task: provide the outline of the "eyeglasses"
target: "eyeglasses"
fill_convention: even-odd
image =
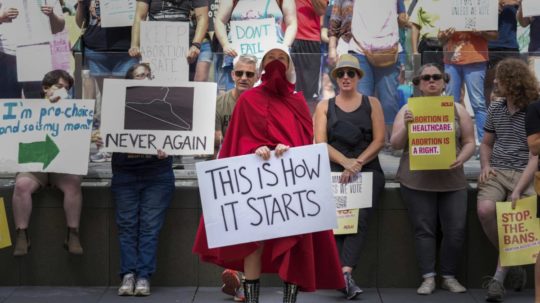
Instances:
[[[346,71],[342,70],[338,70],[336,73],[337,78],[342,78],[346,75],[345,74],[350,78],[354,78],[357,73],[356,71],[352,70],[348,70]]]
[[[136,80],[140,80],[147,79],[151,80],[155,78],[154,77],[153,75],[148,73],[149,74],[138,74],[134,75],[133,79],[134,78]]]
[[[435,74],[429,75],[431,74],[420,75],[420,79],[424,81],[430,81],[432,78],[434,81],[438,81],[442,79],[443,78],[442,74]]]
[[[252,78],[256,75],[255,74],[254,72],[246,71],[236,70],[238,71],[234,71],[235,76],[239,78],[240,78],[245,74],[247,78]]]

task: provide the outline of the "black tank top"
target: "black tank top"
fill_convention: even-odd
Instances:
[[[335,98],[330,98],[327,113],[327,136],[329,144],[348,158],[357,158],[369,145],[373,140],[372,123],[371,114],[372,110],[368,96],[362,94],[362,103],[357,109],[351,112],[345,112],[338,107],[335,102]],[[377,156],[369,162],[363,164],[363,169],[367,168],[374,170],[382,171],[379,160]],[[331,167],[332,171],[337,172],[343,171],[343,167],[337,163],[331,162]]]

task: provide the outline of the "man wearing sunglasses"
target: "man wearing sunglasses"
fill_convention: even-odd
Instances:
[[[233,110],[240,95],[247,90],[253,87],[259,77],[257,70],[257,60],[256,56],[244,54],[236,58],[234,64],[231,74],[235,87],[217,98],[215,125],[215,156],[217,154],[226,132]],[[221,290],[225,293],[233,296],[235,302],[244,302],[244,296],[243,289],[241,286],[241,273],[230,269],[225,269],[222,274],[223,285]]]
[[[235,85],[235,87],[217,98],[215,125],[215,138],[216,154],[225,135],[234,107],[239,96],[245,91],[253,87],[258,79],[257,68],[257,58],[254,56],[245,54],[238,57],[235,61],[231,75]]]

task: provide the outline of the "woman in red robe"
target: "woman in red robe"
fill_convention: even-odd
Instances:
[[[277,158],[289,149],[287,148],[313,144],[313,125],[307,104],[302,94],[294,91],[295,74],[294,66],[286,48],[280,45],[267,51],[263,57],[261,67],[263,71],[261,85],[245,92],[238,99],[218,158],[234,157],[254,153],[267,160],[271,157],[270,151],[274,149]],[[295,302],[298,289],[305,291],[314,291],[318,289],[344,289],[343,275],[332,231],[326,231],[248,243],[212,249],[208,248],[203,217],[201,219],[193,250],[202,261],[214,263],[223,267],[243,271],[245,275],[244,289],[247,303],[258,302],[260,284],[259,279],[261,273],[277,273],[285,283],[283,302]]]

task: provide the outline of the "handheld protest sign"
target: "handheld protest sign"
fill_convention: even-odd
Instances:
[[[519,265],[534,264],[540,247],[540,231],[539,220],[536,216],[537,208],[537,195],[516,201],[516,208],[512,210],[510,202],[497,202],[496,205],[499,247],[499,253],[501,266],[514,266]]]
[[[521,4],[523,13],[523,17],[529,17],[540,16],[540,2],[536,0],[522,0]]]
[[[264,161],[255,154],[196,163],[197,175],[209,248],[219,247],[333,229],[337,227],[335,202],[333,204],[328,153],[326,143],[292,148],[276,159],[273,152],[270,160]]]
[[[217,88],[216,83],[197,82],[173,83],[160,81],[105,79],[102,107],[102,116],[101,135],[104,142],[103,150],[110,152],[120,152],[157,155],[157,150],[161,149],[170,155],[190,155],[213,154],[214,148],[216,94]]]
[[[441,30],[453,28],[457,31],[498,31],[498,1],[490,0],[445,0],[440,2],[440,9],[439,14],[441,18]]]
[[[101,26],[102,28],[115,27],[125,27],[133,25],[136,8],[136,0],[100,0],[100,8],[101,16],[100,14]]]
[[[88,157],[90,149],[90,141],[94,112],[94,100],[80,100],[66,99],[53,103],[43,99],[0,99],[0,144],[2,148],[0,155],[0,172],[49,172],[85,175],[88,169]]]
[[[410,170],[428,170],[449,169],[450,165],[456,160],[455,117],[453,97],[419,97],[417,98],[409,98],[408,104],[408,108],[412,113],[414,117],[414,121],[409,124],[408,130]]]
[[[142,56],[142,62],[149,62],[152,72],[156,80],[183,82],[189,80],[189,66],[186,58],[189,50],[189,22],[148,21],[141,22],[140,45],[140,49]]]
[[[358,232],[358,223],[359,215],[360,209],[348,209],[344,210],[337,210],[337,216],[338,228],[333,230],[334,235],[355,234]]]
[[[277,43],[276,23],[274,18],[265,18],[263,19],[254,19],[242,21],[231,21],[230,24],[231,29],[230,32],[232,44],[236,51],[240,54],[250,54],[255,56],[261,61],[266,50]]]
[[[342,210],[364,208],[372,207],[373,176],[372,172],[359,173],[352,178],[351,182],[344,184],[339,182],[341,176],[341,172],[331,172],[333,196],[338,210]]]
[[[5,206],[4,201],[2,197],[0,197],[0,249],[11,246],[11,241],[8,223],[7,220]]]

